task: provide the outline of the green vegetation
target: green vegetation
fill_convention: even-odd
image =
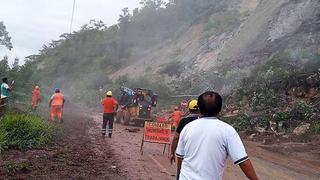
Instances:
[[[11,36],[10,38],[8,31],[7,33],[6,27],[2,21],[0,21],[0,45],[2,45],[9,49],[10,51],[13,47],[11,41]]]
[[[25,150],[35,148],[39,148],[51,142],[53,136],[52,131],[52,127],[50,123],[41,118],[32,115],[22,114],[8,114],[0,119],[0,150],[10,149],[14,149]]]
[[[227,12],[219,13],[211,15],[205,28],[206,33],[207,31],[207,36],[209,37],[213,35],[221,34],[223,32],[230,32],[236,29],[236,27],[240,26],[240,15],[238,11],[225,11]]]
[[[311,125],[310,133],[313,134],[320,134],[320,123],[318,123],[320,122],[316,123],[312,126]]]
[[[300,62],[297,60],[292,59],[289,53],[284,52],[282,53],[278,53],[274,55],[263,64],[257,66],[252,70],[251,75],[243,80],[238,89],[236,95],[227,99],[232,101],[237,102],[241,101],[243,97],[247,97],[249,99],[250,105],[253,109],[253,111],[258,111],[275,108],[283,106],[287,104],[286,94],[290,93],[294,89],[304,92],[308,89],[313,87],[305,81],[310,76],[317,73],[320,65],[320,61],[312,60],[317,58],[317,56],[311,57],[310,60],[305,63]],[[294,95],[297,95],[296,91]]]
[[[282,122],[280,121],[285,122],[291,121],[290,120],[292,117],[291,111],[278,111],[280,112],[276,112],[273,117],[273,119],[277,121],[278,122]]]
[[[313,117],[316,114],[320,112],[316,106],[319,100],[312,98],[320,93],[316,87],[319,87],[320,79],[318,75],[320,73],[318,68],[320,67],[319,55],[309,52],[305,49],[294,53],[291,51],[285,51],[274,54],[262,64],[255,67],[249,76],[243,80],[238,89],[231,95],[226,98],[226,104],[229,105],[238,106],[241,112],[245,112],[250,111],[254,116],[239,115],[236,119],[231,122],[237,129],[247,131],[256,126],[268,127],[268,120],[285,123],[286,128],[292,129],[301,122],[308,122],[314,125],[315,129],[318,129],[318,125]],[[301,61],[300,56],[307,58],[309,60]],[[254,119],[256,116],[260,117],[256,123]],[[246,109],[243,107],[248,107],[251,109]],[[314,132],[318,132],[318,130],[313,130]],[[310,92],[316,93],[311,95]]]
[[[293,116],[298,119],[309,119],[315,111],[314,107],[310,105],[304,101],[301,100],[295,103],[293,108],[291,112],[292,116]]]
[[[30,162],[26,161],[16,162],[13,161],[9,161],[4,163],[4,167],[9,174],[23,173],[27,173],[27,172],[31,171],[32,165]]]
[[[250,132],[254,132],[256,126],[257,127],[266,127],[269,125],[269,121],[271,118],[270,116],[266,115],[251,116],[247,114],[243,113],[242,113],[237,116],[229,117],[223,117],[221,118],[230,124],[238,131]]]

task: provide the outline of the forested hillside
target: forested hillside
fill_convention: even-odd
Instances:
[[[101,96],[101,89],[116,89],[123,84],[133,87],[141,86],[153,89],[160,94],[161,100],[165,100],[172,94],[198,94],[208,89],[214,89],[226,95],[236,91],[246,79],[254,77],[258,74],[270,73],[276,75],[285,73],[290,74],[297,72],[315,72],[319,61],[319,36],[320,6],[318,0],[222,0],[178,0],[167,3],[160,0],[144,0],[140,9],[129,10],[125,7],[119,18],[119,23],[109,27],[99,20],[92,20],[78,31],[68,34],[62,34],[59,39],[49,43],[42,48],[39,55],[30,56],[31,61],[36,63],[37,69],[34,76],[35,81],[45,86],[52,87],[61,87],[69,98],[77,102],[84,102],[93,106]]]

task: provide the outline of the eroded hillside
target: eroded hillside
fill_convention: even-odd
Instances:
[[[257,65],[263,64],[275,55],[285,53],[289,59],[301,59],[295,69],[319,54],[319,39],[320,3],[316,0],[235,0],[213,1],[198,0],[194,1],[185,0],[174,3],[159,4],[155,1],[146,1],[141,10],[135,9],[132,14],[128,9],[124,9],[117,25],[106,27],[101,21],[93,21],[86,25],[78,32],[63,35],[60,40],[54,41],[43,49],[37,58],[40,80],[52,86],[61,86],[73,99],[80,100],[88,93],[99,94],[100,89],[111,88],[115,89],[122,84],[137,86],[147,86],[156,90],[164,97],[170,94],[197,94],[208,89],[214,89],[227,94],[234,90],[242,80],[249,77]],[[100,96],[98,95],[92,99],[87,99],[86,102],[92,102]]]

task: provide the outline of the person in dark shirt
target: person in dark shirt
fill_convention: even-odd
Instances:
[[[179,139],[180,134],[185,126],[189,123],[199,118],[199,109],[197,104],[197,100],[191,100],[188,105],[188,107],[190,114],[187,116],[181,119],[181,120],[178,125],[174,134],[173,141],[172,139],[171,146],[170,160],[171,164],[174,162],[175,162],[175,153]],[[177,172],[177,179],[179,179],[179,176],[180,172]]]

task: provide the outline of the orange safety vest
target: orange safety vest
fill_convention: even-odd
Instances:
[[[32,105],[37,105],[40,99],[40,90],[38,89],[34,89],[32,92]]]
[[[62,106],[64,101],[64,95],[61,93],[55,93],[51,98],[52,102],[51,103],[52,106]]]
[[[114,98],[111,97],[107,97],[102,100],[103,110],[104,113],[114,113],[114,107],[119,104],[118,103]]]
[[[37,100],[40,99],[40,90],[38,89],[34,89],[32,92],[32,98]]]
[[[177,127],[180,121],[181,117],[181,112],[179,110],[175,110],[177,111],[174,111],[172,116],[173,120],[173,126],[176,127]]]

